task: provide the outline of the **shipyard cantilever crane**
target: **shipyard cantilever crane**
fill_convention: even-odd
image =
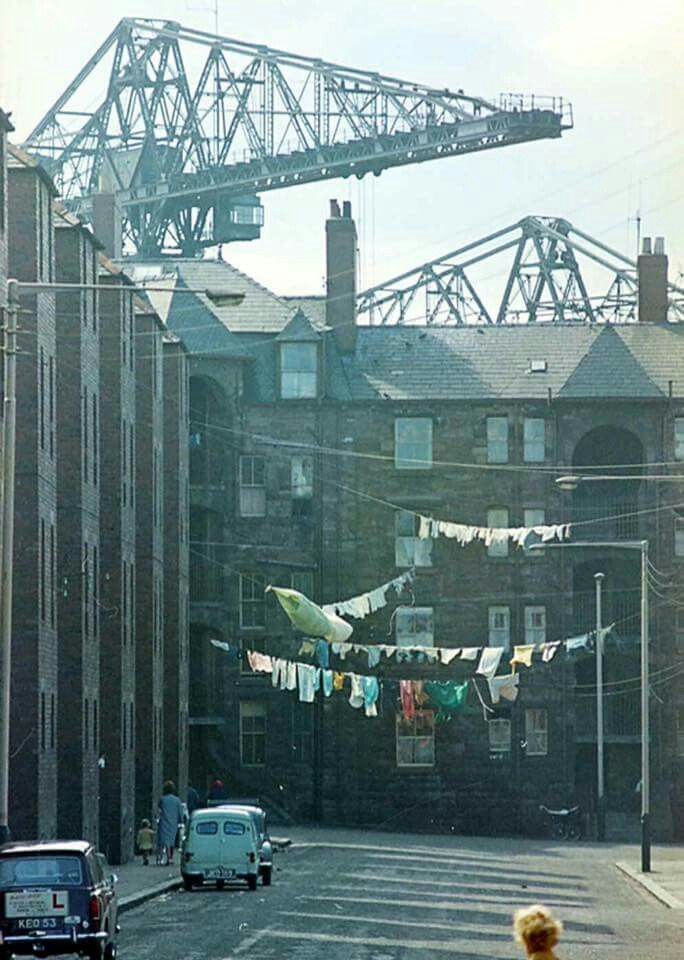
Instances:
[[[426,86],[188,29],[169,21],[123,19],[27,138],[25,146],[43,159],[70,209],[87,219],[92,216],[92,196],[99,192],[114,193],[122,213],[126,248],[144,257],[162,254],[200,255],[202,248],[223,241],[258,238],[264,217],[258,193],[305,183],[352,175],[379,174],[387,168],[560,135],[573,124],[571,106],[560,98],[537,99],[503,94],[497,102]]]

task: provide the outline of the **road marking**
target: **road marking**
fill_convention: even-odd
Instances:
[[[374,904],[386,907],[398,906],[413,907],[423,910],[462,910],[470,908],[476,909],[479,904],[496,905],[508,910],[507,900],[503,898],[499,900],[486,900],[480,897],[476,898],[460,898],[454,901],[414,900],[393,898],[388,900],[380,898],[351,896],[333,896],[306,894],[300,894],[297,899],[304,900]],[[580,904],[567,900],[560,901],[545,897],[545,903],[551,906],[584,908],[585,904]]]
[[[442,930],[454,933],[470,935],[480,933],[490,937],[495,937],[490,924],[472,925],[461,925],[457,922],[449,923],[436,921],[428,923],[424,921],[394,920],[377,917],[362,917],[337,913],[331,914],[326,914],[307,912],[279,911],[279,915],[298,918],[326,920],[329,924],[337,921],[368,924],[373,923],[381,925],[415,928],[426,930]],[[508,933],[505,939],[510,939]]]
[[[348,944],[371,947],[391,947],[403,950],[411,949],[424,950],[449,953],[457,957],[459,948],[452,943],[444,940],[397,940],[384,937],[353,937],[336,934],[312,933],[298,933],[291,931],[272,929],[270,934],[275,938],[290,940],[311,941],[323,943]]]
[[[238,956],[249,950],[265,936],[272,931],[267,927],[243,940],[234,951],[222,960],[230,960],[231,957]]]
[[[438,880],[431,880],[419,878],[409,878],[398,876],[389,876],[383,874],[343,873],[338,876],[345,878],[384,883],[395,883],[426,886],[451,887],[457,890],[465,889],[470,890],[476,889],[489,890],[501,889],[502,893],[513,887],[519,890],[521,881],[517,878],[507,881],[496,882],[488,880],[484,881],[472,881],[468,883],[460,883],[456,881]],[[526,887],[546,892],[546,888],[543,883],[527,883]]]

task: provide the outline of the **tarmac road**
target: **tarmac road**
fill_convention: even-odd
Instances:
[[[478,960],[522,957],[521,948],[511,941],[511,912],[520,905],[543,901],[565,922],[566,932],[557,953],[562,960],[653,960],[682,955],[684,911],[668,910],[615,870],[616,854],[609,845],[562,844],[487,838],[403,836],[355,831],[337,831],[326,838],[325,846],[300,847],[278,857],[273,886],[252,892],[240,886],[168,894],[122,916],[119,960],[391,960]]]

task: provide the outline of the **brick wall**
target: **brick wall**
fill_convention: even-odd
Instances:
[[[100,378],[101,446],[100,487],[101,491],[100,622],[101,652],[101,714],[100,747],[105,762],[100,781],[100,846],[112,863],[124,863],[133,855],[135,820],[135,697],[136,693],[135,630],[135,539],[136,535],[135,484],[135,343],[132,296],[123,277],[100,271]]]
[[[188,671],[189,635],[188,608],[189,575],[188,486],[188,398],[187,355],[179,341],[165,339],[163,347],[164,463],[164,658],[163,665],[164,687],[164,776],[174,781],[182,798],[186,797],[188,784]]]
[[[60,624],[59,665],[59,713],[58,824],[60,836],[98,840],[100,726],[102,722],[100,688],[99,524],[100,458],[99,389],[99,336],[96,291],[57,292],[57,402],[60,455],[58,463],[59,620]],[[56,235],[56,280],[78,284],[95,284],[97,251],[91,233],[58,217]]]
[[[54,837],[56,830],[57,755],[56,746],[57,674],[56,548],[56,443],[54,413],[55,307],[52,293],[23,294],[17,370],[17,424],[15,498],[12,700],[11,713],[10,820],[15,837]],[[54,240],[51,209],[52,195],[46,179],[35,169],[13,162],[8,173],[9,227],[9,275],[24,281],[50,281],[54,275]]]
[[[136,813],[138,820],[153,815],[160,796],[164,777],[163,762],[164,752],[163,681],[164,593],[164,532],[163,528],[164,466],[164,432],[162,326],[158,316],[141,304],[136,310],[135,323],[138,346],[135,389],[136,405],[136,507],[137,511],[136,558]]]

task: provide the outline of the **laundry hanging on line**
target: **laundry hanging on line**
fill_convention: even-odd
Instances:
[[[330,613],[342,616],[348,616],[358,619],[362,619],[384,607],[388,602],[386,594],[392,589],[399,595],[404,586],[414,580],[415,572],[411,570],[374,589],[345,600],[323,605],[321,609],[326,613]]]
[[[522,548],[532,533],[538,536],[543,543],[554,540],[563,541],[570,537],[571,524],[558,524],[500,528],[476,526],[455,522],[438,520],[419,514],[418,539],[426,539],[442,537],[456,540],[462,547],[478,540],[488,547],[510,541]]]

